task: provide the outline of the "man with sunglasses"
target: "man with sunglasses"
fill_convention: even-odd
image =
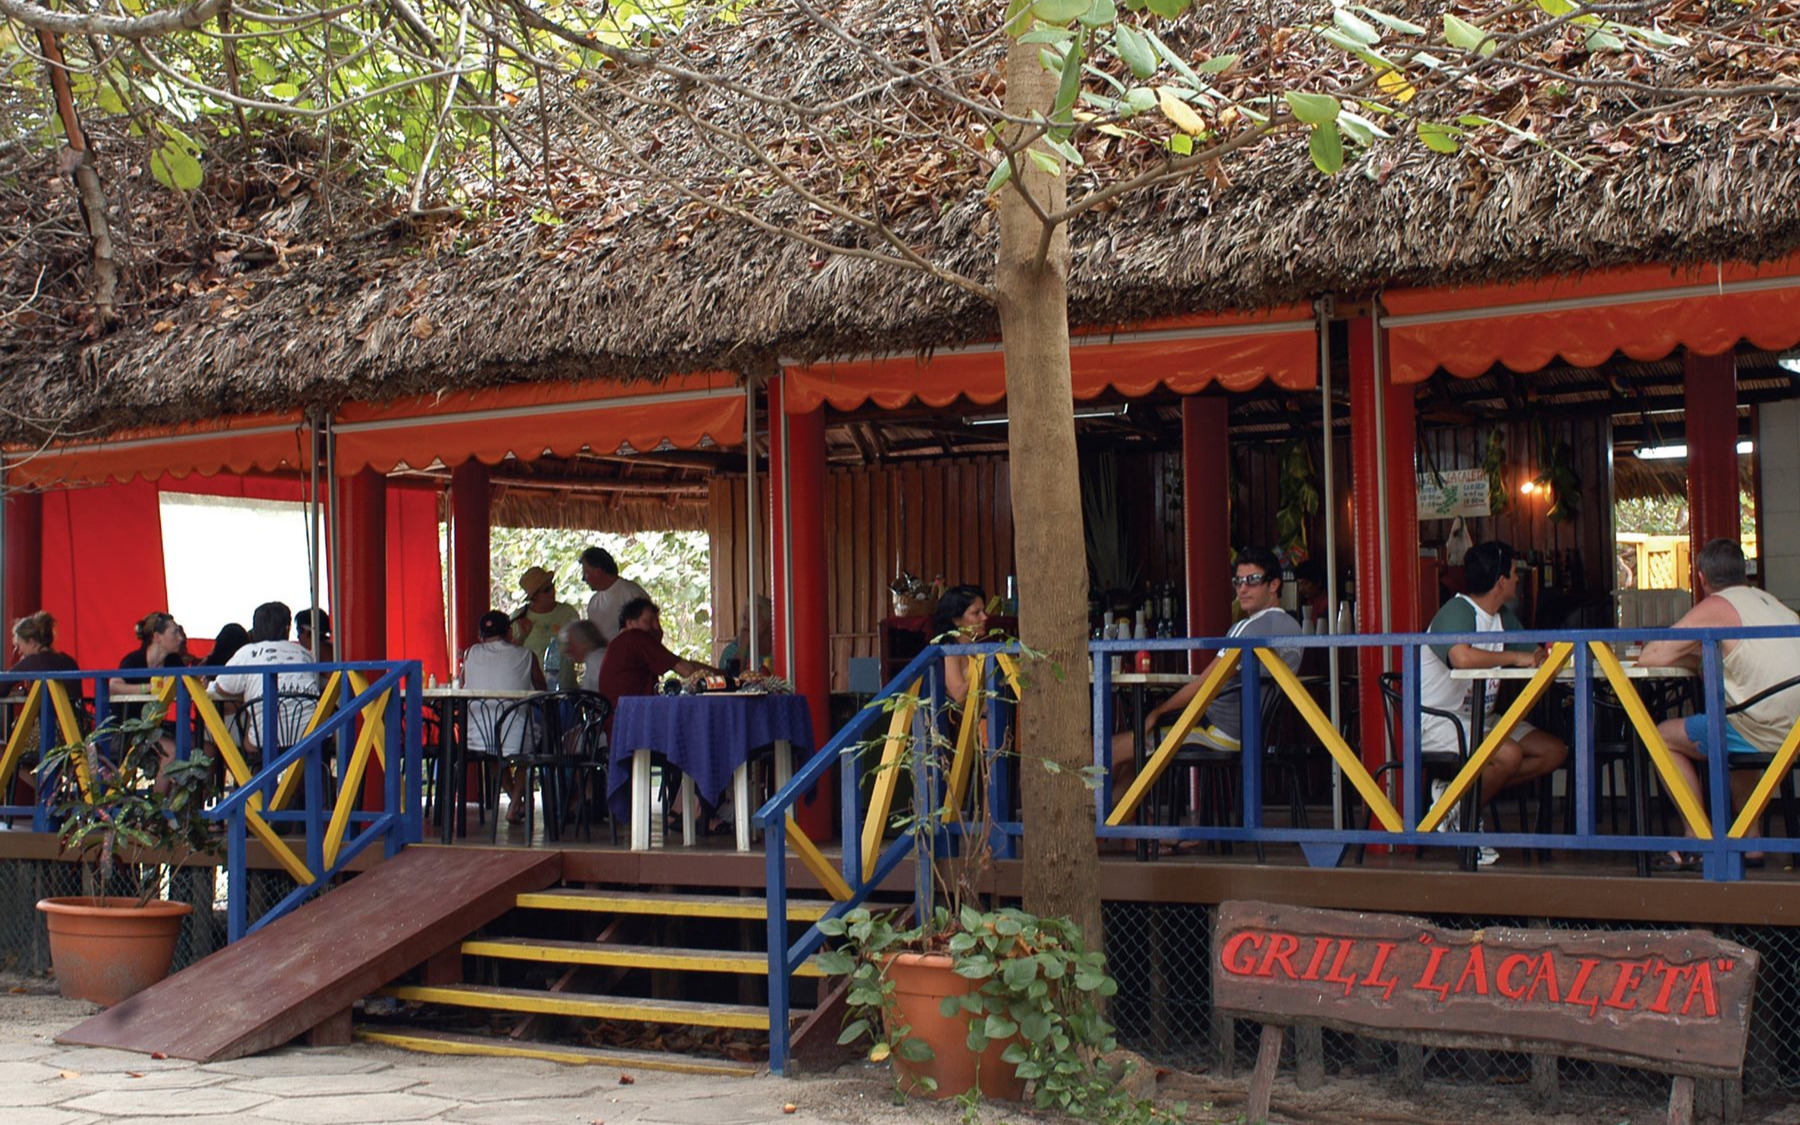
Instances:
[[[1547,655],[1540,645],[1497,640],[1491,642],[1432,645],[1422,649],[1420,664],[1420,701],[1423,706],[1457,715],[1454,727],[1450,719],[1427,713],[1421,720],[1421,746],[1424,754],[1455,754],[1464,746],[1470,754],[1468,721],[1471,687],[1482,684],[1485,729],[1494,730],[1497,682],[1453,678],[1450,670],[1539,666]],[[1470,548],[1464,559],[1465,593],[1457,595],[1439,609],[1427,631],[1455,634],[1498,633],[1525,628],[1511,609],[1519,586],[1514,549],[1504,542],[1488,541]],[[1504,788],[1532,782],[1558,768],[1567,757],[1568,748],[1561,739],[1522,720],[1489,759],[1480,773],[1480,794],[1485,804]],[[1498,851],[1485,846],[1479,850],[1479,864],[1487,867],[1498,860]],[[1433,803],[1447,785],[1442,779],[1432,784]],[[1463,728],[1460,741],[1455,727]]]
[[[1263,547],[1247,547],[1238,552],[1232,584],[1242,616],[1227,636],[1275,637],[1300,635],[1301,628],[1294,618],[1281,608],[1281,565],[1275,553]],[[1186,743],[1224,751],[1239,751],[1242,725],[1240,683],[1235,677],[1223,687],[1186,739]],[[1233,650],[1220,650],[1199,675],[1146,715],[1146,729],[1153,731],[1161,719],[1183,713],[1219,660]],[[1131,731],[1115,736],[1112,757],[1116,787],[1128,784],[1136,770]],[[1290,669],[1297,670],[1302,655],[1299,648],[1281,648],[1277,653]],[[1243,659],[1253,659],[1250,650],[1244,650]]]

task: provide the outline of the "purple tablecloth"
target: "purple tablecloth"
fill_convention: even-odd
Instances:
[[[650,749],[693,778],[697,793],[708,803],[717,804],[730,787],[733,773],[754,751],[782,739],[788,741],[797,753],[796,765],[814,748],[808,700],[797,695],[740,695],[710,694],[674,696],[629,696],[619,699],[610,739],[608,803],[615,816],[629,818],[631,758],[638,749]]]

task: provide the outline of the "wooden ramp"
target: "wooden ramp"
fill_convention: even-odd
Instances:
[[[519,894],[550,888],[561,878],[561,856],[555,851],[450,848],[415,845],[261,930],[60,1035],[58,1043],[122,1049],[205,1062],[237,1058],[278,1047],[336,1017],[347,1015],[352,1004],[512,909]]]

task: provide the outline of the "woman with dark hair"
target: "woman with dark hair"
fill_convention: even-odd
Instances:
[[[240,624],[233,622],[223,626],[215,638],[211,651],[202,664],[214,667],[224,667],[235,653],[251,642],[248,630]]]
[[[186,633],[170,613],[158,611],[148,614],[134,626],[140,648],[119,658],[118,669],[141,669],[184,668],[185,663],[181,655],[187,640]],[[113,678],[109,684],[113,692],[149,691],[148,681]]]
[[[478,618],[478,642],[463,653],[461,683],[464,688],[503,691],[546,690],[546,679],[535,654],[514,641],[511,617],[500,611],[490,611]],[[470,700],[465,731],[466,746],[471,752],[496,754],[507,758],[522,751],[526,733],[524,724],[511,724],[504,733],[492,730],[507,705],[499,700]],[[505,784],[510,801],[507,821],[515,825],[526,818],[525,770],[508,769]],[[497,734],[502,745],[492,745]]]
[[[971,644],[986,639],[988,615],[986,609],[988,599],[984,590],[976,585],[965,584],[951,587],[940,597],[931,621],[930,638],[934,643],[955,644]],[[954,701],[961,702],[967,697],[970,685],[970,661],[966,659],[946,659],[945,664],[945,686],[947,695]]]
[[[12,627],[13,645],[20,658],[10,670],[16,672],[57,671],[73,671],[78,669],[78,664],[72,657],[55,649],[55,618],[47,612],[40,611],[17,620]]]

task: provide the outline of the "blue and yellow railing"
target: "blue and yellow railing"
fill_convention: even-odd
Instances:
[[[420,664],[408,661],[241,667],[232,672],[263,676],[263,700],[277,700],[280,676],[313,672],[322,680],[319,697],[297,740],[252,769],[249,752],[197,669],[176,673],[116,670],[0,675],[0,692],[25,692],[0,758],[0,817],[31,817],[34,831],[55,831],[49,798],[55,787],[40,765],[32,805],[10,804],[27,753],[82,739],[86,726],[101,727],[131,708],[175,714],[176,756],[191,757],[198,732],[204,731],[207,753],[218,759],[232,789],[207,810],[210,818],[225,822],[228,939],[234,941],[280,917],[321,890],[366,848],[379,841],[389,856],[423,837],[423,773]],[[297,887],[252,923],[248,917],[248,848],[252,836]],[[259,706],[259,746],[281,746],[282,707]],[[378,762],[384,771],[381,808],[361,808],[369,764]],[[141,682],[150,701],[114,702],[110,680]]]

